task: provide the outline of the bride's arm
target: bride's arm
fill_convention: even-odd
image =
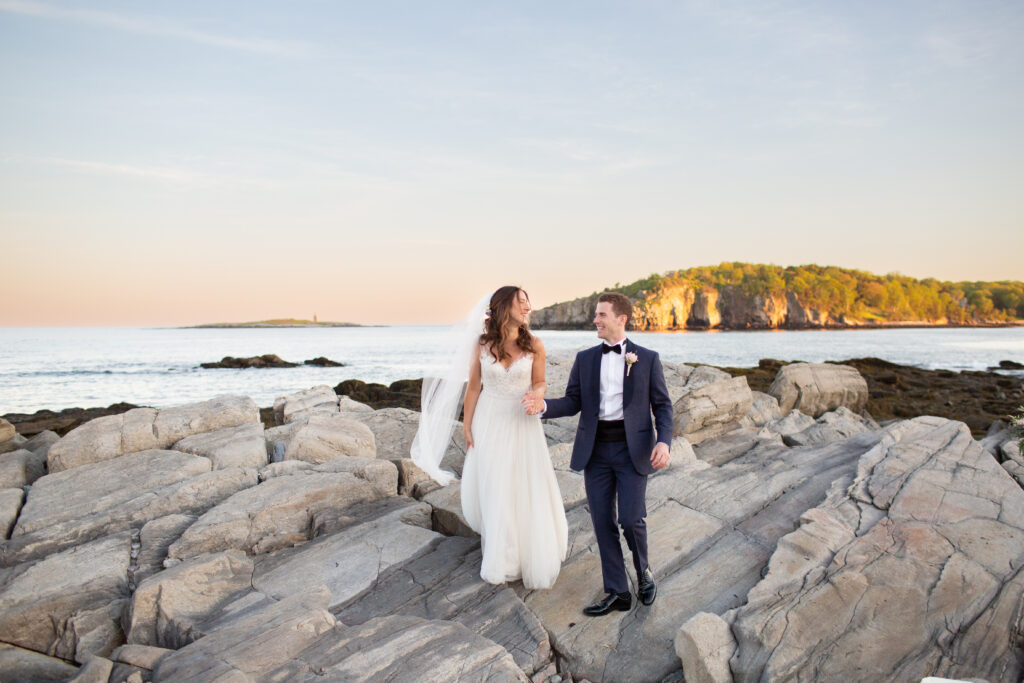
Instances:
[[[543,409],[543,400],[546,393],[546,350],[543,343],[539,338],[535,338],[534,343],[534,357],[532,365],[532,385],[529,394],[532,404],[538,412]]]
[[[479,352],[474,355],[474,359],[471,364],[469,377],[465,394],[463,410],[463,431],[467,449],[473,446],[473,439],[471,427],[476,405],[482,388],[481,379],[481,373],[480,354]]]

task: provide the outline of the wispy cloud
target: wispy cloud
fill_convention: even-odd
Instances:
[[[60,21],[66,21],[105,27],[137,34],[160,36],[179,39],[225,49],[285,56],[303,56],[312,53],[312,46],[306,43],[255,37],[240,37],[207,32],[195,29],[164,18],[136,16],[85,9],[69,9],[31,0],[0,0],[0,12]]]
[[[219,174],[182,166],[165,166],[71,159],[55,157],[37,157],[24,159],[8,157],[2,160],[6,162],[23,161],[61,167],[84,173],[111,176],[130,177],[145,181],[153,181],[173,185],[205,188],[229,185],[244,185],[260,187],[268,187],[274,184],[264,179],[228,174]]]

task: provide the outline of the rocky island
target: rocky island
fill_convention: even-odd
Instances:
[[[628,295],[634,304],[632,328],[643,331],[843,328],[874,327],[1000,325],[1024,324],[1024,282],[942,282],[932,279],[919,280],[896,274],[881,276],[862,271],[817,265],[783,267],[763,264],[725,263],[716,266],[700,267],[651,276],[627,285],[607,289]],[[537,329],[590,329],[599,291],[590,295],[533,311],[530,325]]]
[[[210,328],[265,328],[288,327],[363,327],[358,323],[318,321],[314,316],[313,320],[296,319],[290,318],[237,323],[210,323],[191,326],[183,326],[182,329]]]
[[[675,418],[671,466],[650,478],[647,504],[652,565],[660,584],[655,605],[587,620],[579,612],[598,592],[599,560],[580,475],[567,467],[576,418],[545,421],[544,428],[569,521],[570,551],[553,589],[529,592],[518,582],[496,587],[479,579],[480,543],[461,517],[459,483],[440,488],[408,459],[420,414],[406,407],[373,408],[322,385],[279,398],[264,419],[248,396],[221,395],[199,403],[95,417],[61,436],[47,430],[28,438],[0,421],[0,609],[0,680],[161,681],[467,680],[472,681],[919,681],[927,675],[1011,683],[1024,676],[1024,461],[1012,432],[997,420],[977,439],[962,421],[928,415],[878,421],[869,411],[870,386],[855,365],[795,363],[757,369],[769,382],[705,366],[664,363]],[[548,357],[549,393],[563,392],[572,360],[571,353]],[[442,466],[460,473],[466,451],[457,428]]]

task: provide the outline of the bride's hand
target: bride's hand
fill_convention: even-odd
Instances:
[[[472,433],[471,429],[469,425],[463,425],[463,432],[467,450],[474,445]]]

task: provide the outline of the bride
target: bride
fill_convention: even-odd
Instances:
[[[540,420],[527,414],[520,400],[529,391],[542,396],[545,389],[545,352],[543,343],[529,332],[528,319],[531,308],[526,291],[514,286],[504,286],[482,300],[455,330],[455,351],[449,371],[442,377],[424,379],[420,426],[411,448],[413,460],[440,483],[446,484],[453,476],[438,467],[451,435],[465,381],[463,431],[468,448],[462,474],[461,498],[463,514],[471,528],[481,535],[483,555],[480,577],[493,584],[521,579],[527,589],[549,588],[555,582],[567,549],[567,522]]]

